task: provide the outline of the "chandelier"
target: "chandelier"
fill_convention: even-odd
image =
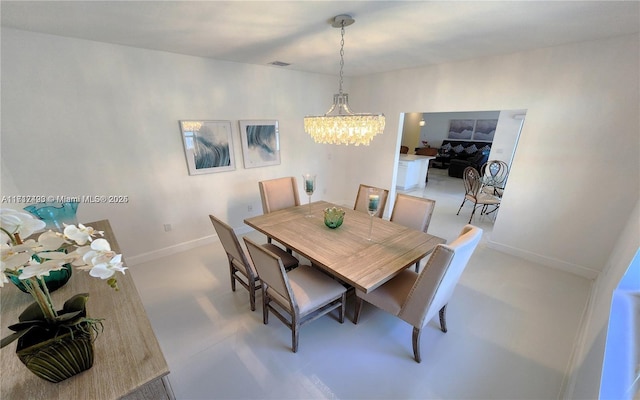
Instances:
[[[383,114],[355,113],[351,111],[348,102],[348,94],[343,92],[344,41],[345,27],[352,24],[356,21],[349,15],[339,15],[334,18],[332,26],[341,29],[340,69],[339,92],[334,94],[333,103],[329,110],[322,116],[305,116],[304,121],[304,130],[318,143],[368,145],[375,135],[383,132],[385,124],[385,118]]]

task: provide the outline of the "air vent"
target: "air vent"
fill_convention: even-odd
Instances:
[[[278,61],[274,61],[269,63],[270,65],[279,66],[283,67],[291,65],[292,64],[284,62]]]

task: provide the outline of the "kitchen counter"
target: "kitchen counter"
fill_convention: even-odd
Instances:
[[[429,161],[436,158],[433,156],[426,156],[407,154],[401,154],[399,160],[397,180],[396,185],[397,189],[404,190],[410,190],[418,188],[424,188],[428,179],[428,173]]]

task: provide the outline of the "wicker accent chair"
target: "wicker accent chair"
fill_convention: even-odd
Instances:
[[[226,253],[228,257],[232,291],[236,291],[236,282],[240,283],[249,292],[251,312],[255,310],[255,294],[257,289],[260,289],[259,277],[251,260],[241,246],[239,241],[232,227],[213,215],[209,215],[211,221]],[[298,266],[298,260],[293,256],[274,244],[263,244],[262,246],[281,257],[284,267],[288,269],[294,268]]]
[[[477,208],[481,207],[481,214],[489,214],[495,211],[499,208],[501,200],[499,197],[483,192],[482,189],[483,184],[479,172],[473,167],[468,167],[464,169],[463,179],[465,190],[465,195],[457,214],[458,215],[467,200],[474,202],[473,210],[468,223],[470,224]],[[494,209],[490,211],[486,211],[490,205],[494,206]]]
[[[262,246],[245,237],[247,248],[262,281],[263,303],[263,323],[268,325],[268,317],[270,311],[292,330],[292,349],[294,353],[298,351],[299,330],[302,325],[312,321],[330,312],[335,309],[339,309],[339,322],[344,323],[346,296],[346,287],[331,278],[327,275],[308,265],[302,265],[287,273],[280,257]]]
[[[480,174],[484,183],[482,190],[485,193],[502,197],[504,191],[504,187],[509,174],[509,167],[506,162],[499,160],[491,160],[481,166]]]
[[[436,204],[435,200],[402,194],[397,194],[390,219],[391,221],[415,230],[421,231],[426,233]],[[419,271],[420,260],[415,263],[415,272]]]
[[[448,245],[438,244],[421,273],[406,269],[383,285],[368,293],[356,289],[356,303],[354,323],[358,323],[364,301],[398,317],[413,326],[412,343],[415,362],[421,363],[420,344],[420,337],[423,327],[438,314],[442,332],[447,332],[446,319],[446,311],[447,305],[464,270],[482,235],[482,229],[471,225],[466,225],[456,240]]]
[[[383,216],[389,192],[388,190],[379,188],[372,186],[360,184],[356,199],[354,206],[354,210],[363,212],[368,213],[368,189],[371,188],[378,189],[380,197],[378,211],[374,216],[380,218]]]

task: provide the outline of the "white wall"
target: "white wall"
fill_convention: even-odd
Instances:
[[[490,241],[495,248],[594,279],[603,267],[640,194],[639,123],[638,119],[639,87],[638,34],[610,39],[542,49],[509,55],[362,77],[354,80],[351,99],[361,110],[385,112],[388,129],[366,152],[365,156],[376,157],[387,166],[378,170],[379,179],[386,187],[393,186],[394,157],[374,152],[397,145],[392,130],[400,113],[407,110],[431,112],[479,110],[528,110],[509,178],[509,190],[505,193]],[[428,88],[421,93],[415,88]]]
[[[300,181],[302,172],[318,173],[318,197],[333,199],[332,182],[338,172],[327,156],[331,146],[317,146],[303,130],[303,115],[324,113],[330,104],[337,81],[335,77],[289,71],[274,67],[239,64],[6,29],[2,29],[2,119],[1,123],[2,195],[128,195],[128,204],[81,204],[78,211],[79,220],[84,222],[106,218],[110,220],[128,261],[141,260],[155,252],[185,243],[197,244],[215,234],[207,214],[216,214],[236,228],[243,228],[243,218],[262,213],[257,181],[292,174]],[[194,176],[188,175],[178,122],[182,119],[232,120],[236,171]],[[261,168],[243,169],[238,123],[241,119],[278,119],[280,124],[282,165]],[[5,204],[1,207],[21,208],[23,204]],[[174,229],[167,233],[162,229],[166,222]]]
[[[500,160],[505,162],[511,166],[518,142],[519,138],[526,114],[526,110],[505,110],[500,112],[496,129],[496,132],[489,157],[490,160]]]

